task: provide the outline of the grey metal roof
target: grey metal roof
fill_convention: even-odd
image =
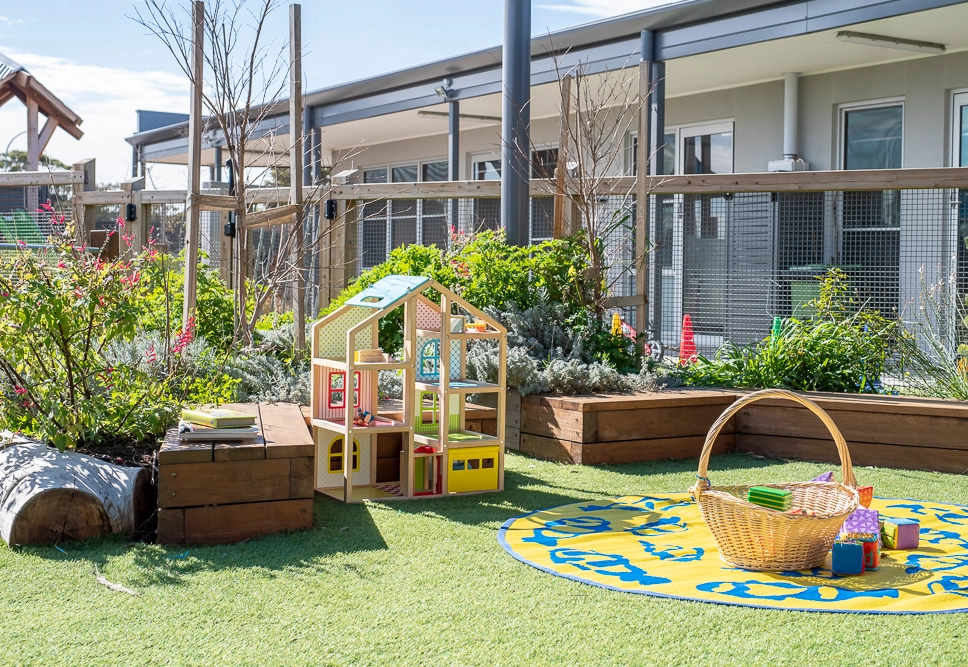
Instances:
[[[19,71],[24,70],[23,66],[15,62],[8,57],[1,53],[0,54],[0,81],[2,81],[11,75]]]
[[[945,6],[964,3],[968,0],[683,0],[679,2],[583,25],[532,39],[532,86],[552,81],[555,74],[549,66],[552,54],[568,52],[564,59],[588,62],[590,72],[621,67],[637,55],[641,30],[654,30],[655,60],[668,60],[798,35]],[[444,77],[453,79],[457,100],[501,92],[501,46],[491,48],[306,93],[304,105],[313,110],[313,126],[326,126],[440,103],[434,89]],[[134,145],[150,143],[184,135],[184,123],[133,135],[126,140]],[[278,103],[279,113],[285,113],[288,104]]]

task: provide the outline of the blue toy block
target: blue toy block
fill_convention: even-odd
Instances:
[[[862,543],[850,540],[839,540],[834,542],[832,553],[832,560],[831,569],[834,574],[845,575],[861,575],[864,571],[864,548]]]

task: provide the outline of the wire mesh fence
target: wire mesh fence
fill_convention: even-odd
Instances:
[[[51,235],[63,233],[65,223],[60,222],[60,215],[64,216],[65,222],[71,220],[70,203],[64,192],[64,186],[20,186],[0,187],[0,257],[7,259],[17,253],[17,244],[24,244],[33,247],[46,245]],[[53,210],[47,211],[38,210],[49,201]]]
[[[847,276],[855,308],[863,307],[909,322],[926,275],[929,282],[954,274],[960,296],[968,295],[968,197],[965,190],[941,189],[910,189],[902,190],[659,195],[651,196],[649,311],[663,340],[675,346],[680,337],[683,315],[690,315],[700,353],[711,354],[726,341],[744,345],[768,336],[774,316],[808,318],[819,295],[820,277],[830,269],[839,269]]]
[[[819,292],[819,276],[835,267],[846,275],[856,304],[907,320],[924,284],[950,277],[959,303],[968,297],[968,188],[936,187],[919,189],[655,194],[649,196],[647,277],[648,321],[636,322],[634,307],[615,309],[630,326],[677,348],[684,314],[690,315],[700,352],[710,355],[726,341],[744,345],[767,336],[774,317],[808,317]],[[466,235],[500,227],[500,198],[495,196],[357,200],[349,217],[352,255],[342,259],[356,274],[384,262],[392,249],[413,243],[448,248],[453,233]],[[636,294],[636,203],[634,197],[608,194],[592,204],[608,268],[606,279],[612,297],[630,297]],[[57,214],[71,219],[71,188],[62,186],[0,187],[0,253],[14,252],[3,245],[20,241],[42,245],[55,230],[50,215],[36,211],[36,204],[50,200]],[[319,312],[322,274],[333,267],[333,254],[325,252],[320,238],[336,224],[322,218],[319,206],[310,206],[304,230],[304,253],[297,259],[306,282],[307,313]],[[185,205],[180,203],[149,204],[146,225],[160,250],[176,254],[185,244]],[[258,281],[273,264],[291,230],[291,224],[248,231],[248,276]],[[200,233],[204,262],[213,268],[229,264],[223,230],[227,213],[202,212]],[[552,237],[554,197],[534,195],[530,202],[528,223],[532,242]],[[115,230],[124,204],[86,206],[94,215],[87,228]],[[270,301],[272,311],[292,309],[292,285],[284,285]],[[957,342],[968,342],[966,328],[956,321]]]
[[[448,199],[387,199],[360,202],[353,213],[357,221],[358,266],[363,271],[385,262],[392,250],[405,245],[417,244],[445,249],[449,247],[452,233],[467,236],[485,230],[498,230],[501,226],[499,197],[477,197]],[[552,196],[531,197],[529,213],[530,236],[533,242],[548,240],[552,235],[554,201]]]

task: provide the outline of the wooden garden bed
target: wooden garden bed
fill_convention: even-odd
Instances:
[[[260,436],[253,441],[230,442],[181,442],[174,430],[170,431],[159,453],[158,502],[158,543],[207,543],[234,542],[269,533],[311,527],[313,522],[313,468],[314,446],[308,430],[304,427],[299,406],[281,404],[225,406],[242,411],[256,411],[259,415]]]
[[[904,397],[810,393],[810,397],[829,413],[847,440],[853,464],[896,468],[917,469],[960,474],[968,471],[968,403],[945,400]],[[785,458],[836,462],[837,453],[822,424],[804,409],[782,401],[765,401],[746,407],[736,417],[736,445],[738,450]]]
[[[521,451],[544,459],[583,464],[613,464],[673,458],[688,458],[698,456],[710,425],[738,395],[734,392],[716,390],[695,389],[636,394],[560,397],[546,396],[528,396],[521,399]],[[725,428],[716,445],[714,453],[725,453],[735,447],[734,429],[731,423]]]
[[[710,424],[744,391],[704,389],[673,389],[651,394],[564,397],[534,396],[522,398],[521,451],[543,459],[594,465],[698,457]],[[829,413],[848,441],[854,464],[960,473],[968,472],[968,404],[944,400],[884,396],[811,393],[810,397]],[[714,453],[740,451],[784,458],[836,462],[836,451],[822,424],[805,409],[778,399],[750,405],[729,422],[717,441]]]

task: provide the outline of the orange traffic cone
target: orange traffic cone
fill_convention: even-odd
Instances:
[[[698,352],[695,343],[694,332],[690,314],[685,314],[683,318],[680,343],[679,356],[679,363],[683,365],[687,363],[692,363],[697,360]]]

